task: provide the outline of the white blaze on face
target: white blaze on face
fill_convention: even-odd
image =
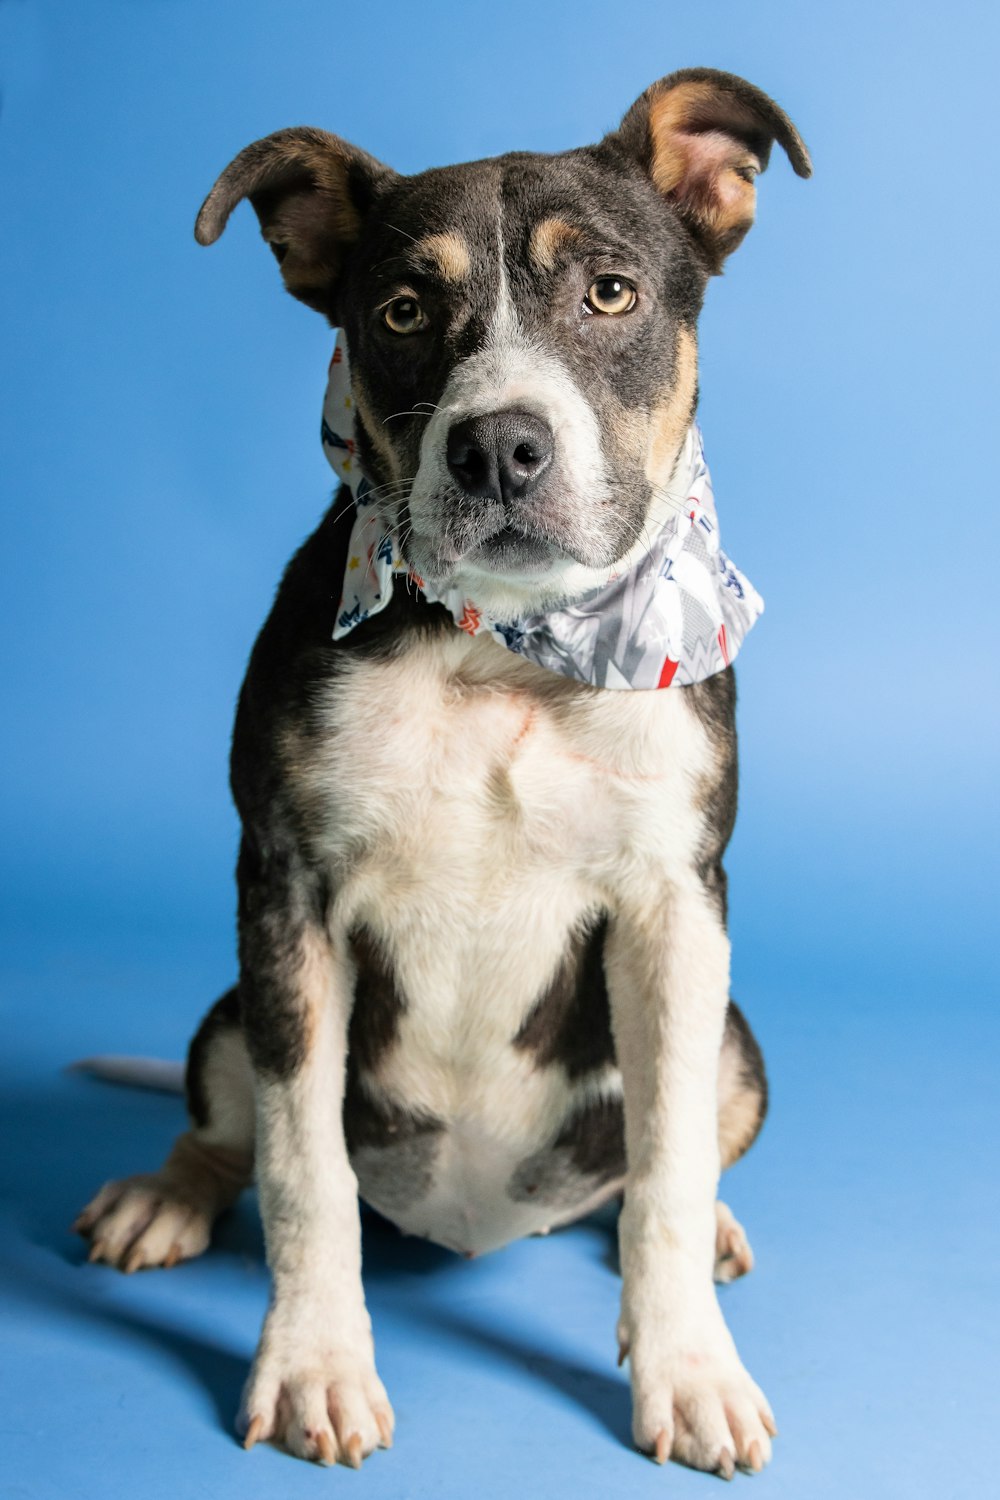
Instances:
[[[562,361],[523,330],[510,294],[500,242],[500,279],[496,307],[482,348],[455,366],[422,439],[420,461],[409,504],[413,528],[414,560],[419,572],[424,549],[433,555],[444,538],[450,511],[456,502],[456,484],[448,468],[446,454],[449,429],[459,421],[505,410],[522,410],[547,423],[553,433],[555,452],[548,482],[550,494],[559,496],[558,523],[568,546],[600,547],[604,540],[600,503],[609,497],[609,485],[597,416]],[[484,566],[460,558],[447,578],[450,585],[469,590],[485,608],[529,609],[558,595],[580,593],[607,579],[607,569],[592,569],[569,558],[555,558],[550,568],[529,577],[501,576]],[[430,573],[431,581],[439,585],[445,580]]]

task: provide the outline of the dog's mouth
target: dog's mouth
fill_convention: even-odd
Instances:
[[[437,589],[457,586],[494,613],[537,610],[557,599],[568,597],[567,589],[583,592],[591,584],[625,554],[635,538],[621,508],[581,506],[568,491],[536,499],[532,504],[491,503],[472,509],[461,497],[446,493],[422,499],[415,511],[411,500],[400,519],[403,555],[413,571]]]
[[[548,538],[514,525],[508,521],[472,545],[466,553],[463,561],[502,574],[519,574],[540,572],[550,565],[557,557],[565,555]]]
[[[454,520],[447,528],[444,536],[430,549],[433,560],[429,570],[431,576],[445,576],[466,568],[478,573],[486,573],[498,576],[537,576],[570,556],[568,549],[560,544],[541,526],[516,522],[508,509],[498,506],[471,522],[467,517]],[[419,536],[411,533],[410,546],[422,557],[425,567],[429,561]]]

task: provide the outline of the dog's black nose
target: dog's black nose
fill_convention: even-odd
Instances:
[[[451,474],[466,494],[479,498],[509,501],[528,497],[550,464],[555,450],[552,429],[543,420],[523,411],[507,410],[463,420],[453,425],[448,433],[446,456]]]

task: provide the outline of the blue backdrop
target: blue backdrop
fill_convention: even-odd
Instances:
[[[995,6],[960,0],[947,6],[579,0],[337,7],[314,0],[118,0],[73,7],[9,0],[0,5],[3,356],[0,431],[4,507],[2,833],[7,1230],[18,1340],[5,1427],[19,1495],[106,1493],[107,1476],[157,1495],[324,1481],[270,1454],[243,1461],[224,1435],[265,1293],[251,1210],[228,1231],[229,1258],[132,1283],[84,1270],[63,1226],[101,1176],[151,1165],[180,1118],[173,1104],[102,1092],[55,1070],[83,1050],[180,1051],[202,1005],[231,978],[235,823],[225,783],[229,724],[245,660],[285,560],[328,504],[330,478],[316,435],[331,332],[286,295],[246,206],[210,252],[194,245],[193,215],[216,174],[245,143],[280,126],[310,123],[338,131],[404,172],[514,148],[555,150],[598,138],[650,81],[680,65],[707,64],[746,75],[786,107],[813,151],[815,179],[798,181],[778,151],[760,186],[758,225],[710,292],[702,325],[702,421],[728,548],[767,598],[767,612],[741,657],[742,805],[730,863],[735,981],[770,1055],[776,1102],[769,1131],[732,1186],[762,1266],[726,1303],[785,1430],[768,1484],[773,1495],[972,1495],[988,1472],[997,1306],[985,1241],[996,1224],[995,965],[998,710],[994,613],[996,372]],[[423,1280],[386,1238],[374,1242],[387,1343],[409,1401],[395,1449],[360,1480],[374,1496],[669,1486],[709,1493],[701,1476],[655,1473],[623,1445],[622,1386],[611,1378],[614,1279],[582,1229],[553,1249],[535,1243],[456,1274],[436,1262]],[[554,1287],[578,1267],[578,1294],[533,1355],[489,1321],[530,1320],[531,1277]],[[481,1297],[486,1331],[448,1345],[456,1299]],[[141,1433],[88,1449],[127,1397]],[[575,1328],[604,1374],[579,1373],[563,1346]],[[205,1330],[225,1304],[235,1352],[222,1356]],[[187,1403],[207,1363],[214,1404]],[[247,1264],[257,1279],[238,1292],[222,1271]],[[536,1364],[557,1372],[540,1396]]]

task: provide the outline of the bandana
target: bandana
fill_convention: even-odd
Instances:
[[[322,419],[322,442],[329,463],[353,496],[354,514],[342,591],[332,638],[339,639],[390,603],[395,575],[405,575],[429,601],[445,605],[457,627],[471,635],[488,634],[506,649],[550,671],[596,687],[614,689],[654,689],[693,684],[723,670],[734,659],[745,636],[763,610],[763,600],[721,549],[711,481],[697,423],[688,429],[669,484],[670,512],[644,553],[624,571],[572,602],[542,613],[504,620],[491,617],[465,593],[452,587],[436,593],[402,558],[398,535],[378,504],[378,496],[361,472],[356,453],[355,418],[346,341],[340,331],[331,362]]]

